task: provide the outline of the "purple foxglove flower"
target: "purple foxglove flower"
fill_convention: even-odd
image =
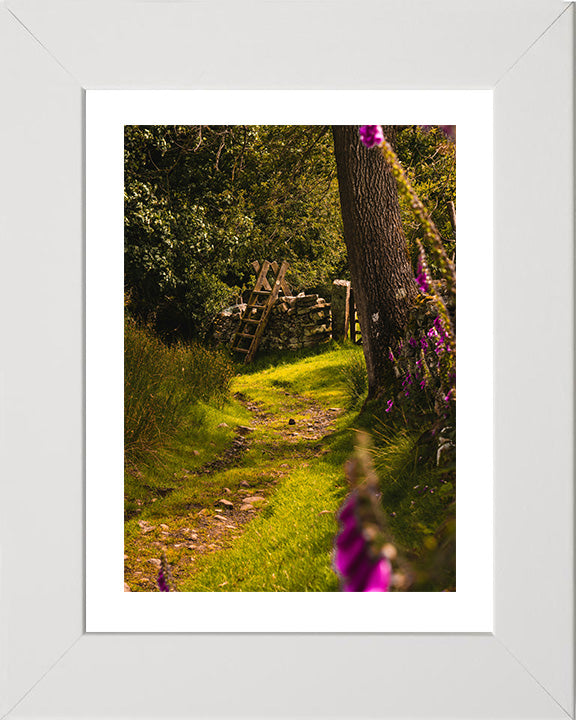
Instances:
[[[170,572],[168,564],[166,560],[165,556],[163,554],[157,580],[158,586],[160,592],[171,592],[170,581]]]
[[[425,259],[423,255],[423,251],[421,250],[418,260],[416,271],[416,275],[415,279],[419,289],[423,293],[429,293],[431,288],[429,275],[427,266]]]
[[[437,316],[434,321],[433,327],[435,328],[439,335],[441,339],[445,342],[447,342],[449,338],[448,334],[445,329],[440,316]]]
[[[384,137],[381,125],[367,125],[365,126],[359,126],[359,133],[361,142],[368,148],[370,148],[381,145],[384,141]]]
[[[392,410],[394,403],[395,402],[391,399],[387,401],[387,407],[385,408],[385,412],[388,413]]]
[[[389,588],[391,575],[391,569],[389,561],[383,556],[373,558],[368,543],[363,535],[356,508],[358,500],[358,494],[356,490],[348,498],[341,509],[339,519],[342,530],[336,537],[335,567],[342,579],[342,591],[347,592],[387,592]]]
[[[421,292],[426,293],[429,291],[429,287],[427,279],[425,273],[421,272],[416,275],[416,282]]]

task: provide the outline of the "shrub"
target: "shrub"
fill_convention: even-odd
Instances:
[[[193,405],[199,401],[215,401],[220,404],[228,395],[233,371],[231,362],[222,351],[208,350],[196,345],[188,346],[182,343],[169,347],[165,345],[148,330],[128,319],[125,324],[124,377],[125,445],[125,458],[132,458],[151,449],[176,430]]]

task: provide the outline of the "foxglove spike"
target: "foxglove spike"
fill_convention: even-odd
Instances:
[[[359,133],[361,142],[368,148],[372,148],[381,145],[384,140],[384,136],[382,128],[380,125],[367,125],[365,126],[359,126]]]
[[[358,508],[359,496],[358,491],[354,491],[348,498],[342,508],[339,517],[341,532],[336,536],[334,565],[342,580],[342,591],[347,592],[385,592],[389,589],[391,573],[391,569],[389,561],[381,555],[374,558],[369,545],[364,535],[358,515]]]

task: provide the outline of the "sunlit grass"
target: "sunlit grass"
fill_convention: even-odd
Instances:
[[[270,362],[261,359],[261,370],[246,370],[232,380],[232,391],[257,404],[259,415],[253,415],[237,398],[220,407],[205,402],[193,408],[176,435],[144,463],[130,469],[126,479],[127,521],[125,540],[130,565],[148,575],[148,590],[155,573],[154,560],[164,542],[168,562],[178,569],[177,591],[333,592],[340,588],[332,566],[333,541],[337,530],[336,512],[349,491],[343,468],[354,449],[357,430],[367,429],[375,440],[374,459],[381,484],[383,505],[399,548],[416,554],[445,516],[447,495],[452,487],[436,491],[439,480],[432,466],[418,461],[418,430],[408,431],[399,423],[394,424],[378,403],[370,403],[361,411],[347,409],[347,367],[362,360],[362,348],[333,346],[322,352]],[[252,520],[230,532],[221,549],[199,553],[163,536],[162,525],[175,534],[195,529],[198,533],[207,532],[198,522],[199,512],[207,519],[220,512],[215,505],[220,497],[240,497],[244,488],[265,499]],[[231,445],[237,425],[251,425],[249,449],[229,467],[222,467],[207,475],[194,475],[193,471],[222,454]],[[333,412],[330,429],[323,439],[306,437],[305,428],[320,406]],[[156,526],[144,537],[137,521],[148,520]]]
[[[250,592],[258,591],[283,592],[338,591],[338,580],[332,568],[333,540],[337,530],[336,513],[345,493],[340,465],[330,462],[303,463],[286,478],[266,508],[247,528],[231,549],[205,556],[198,561],[198,572],[178,588],[183,591],[224,591]]]
[[[124,490],[125,496],[125,515],[130,516],[137,512],[140,518],[145,518],[149,515],[157,515],[162,512],[161,507],[172,500],[171,493],[180,491],[183,477],[221,454],[230,444],[234,434],[234,426],[250,422],[251,414],[237,401],[231,401],[220,407],[215,407],[205,403],[199,403],[190,407],[188,415],[182,422],[176,433],[161,447],[136,463],[128,462],[126,466]],[[171,492],[169,498],[162,499],[167,492]],[[217,427],[223,423],[229,427]]]
[[[282,407],[282,390],[307,396],[326,406],[344,407],[347,399],[346,385],[343,373],[351,358],[362,356],[362,348],[349,344],[339,346],[334,343],[323,352],[308,355],[301,358],[294,352],[294,358],[287,354],[276,362],[254,373],[247,372],[234,378],[233,383],[234,391],[247,393],[253,398],[270,404],[270,393],[274,394],[273,406]]]

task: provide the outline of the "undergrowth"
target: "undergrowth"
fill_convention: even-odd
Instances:
[[[168,347],[145,328],[137,326],[129,317],[125,323],[124,364],[125,458],[130,460],[150,451],[173,434],[184,419],[190,415],[191,406],[201,401],[210,401],[222,404],[228,396],[233,373],[233,365],[224,351],[209,350],[198,345],[187,345],[180,343]]]

